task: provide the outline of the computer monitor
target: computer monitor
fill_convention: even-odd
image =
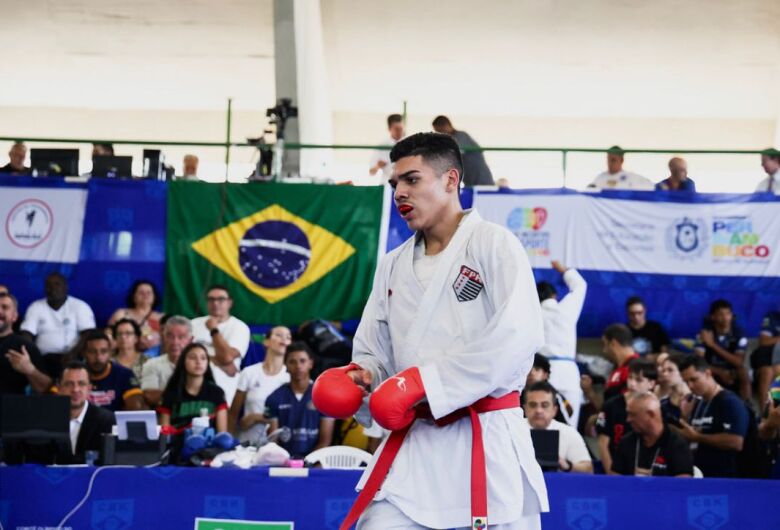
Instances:
[[[58,463],[58,458],[70,452],[70,399],[66,396],[45,395],[41,396],[3,395],[0,407],[0,436],[3,442],[3,460],[9,464],[35,463],[48,464]]]
[[[31,168],[33,176],[45,177],[58,176],[75,176],[79,175],[78,167],[79,161],[79,149],[47,149],[34,148],[30,150],[31,162]]]
[[[531,429],[531,436],[535,452],[536,459],[540,466],[545,471],[557,471],[559,467],[559,431],[555,430],[539,429]]]
[[[122,441],[136,439],[136,441],[155,440],[159,439],[159,430],[155,411],[115,411],[116,425],[116,433],[118,440]],[[140,425],[144,427],[145,433],[137,429],[134,425]]]
[[[131,168],[132,164],[132,156],[101,156],[93,156],[93,166],[91,176],[101,178],[131,178],[132,174]]]

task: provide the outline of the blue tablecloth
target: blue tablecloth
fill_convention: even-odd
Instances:
[[[274,521],[294,521],[296,530],[336,529],[355,497],[354,488],[360,472],[312,469],[306,478],[270,478],[267,468],[246,471],[163,467],[146,469],[105,468],[95,477],[91,495],[62,528],[103,530],[144,529],[193,529],[195,517]],[[780,512],[774,503],[780,498],[780,481],[643,478],[547,474],[551,511],[542,517],[543,527],[597,530],[606,528],[657,529],[691,528],[705,530],[721,528],[780,529]],[[75,507],[85,494],[95,468],[48,468],[36,466],[0,467],[0,522],[5,530],[55,528],[65,515]]]

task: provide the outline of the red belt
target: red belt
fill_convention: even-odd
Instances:
[[[485,458],[481,426],[478,414],[486,412],[520,407],[519,393],[515,391],[498,398],[485,397],[434,422],[441,428],[468,416],[471,420],[472,434],[471,473],[471,504],[472,526],[477,523],[487,528],[487,483]],[[340,527],[340,530],[347,530],[354,525],[373,499],[383,482],[413,422],[406,427],[390,434],[365,484]],[[415,406],[416,419],[433,419],[428,404]]]

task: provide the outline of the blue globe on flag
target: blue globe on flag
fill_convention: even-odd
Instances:
[[[241,269],[247,278],[263,288],[281,288],[293,283],[303,275],[307,268],[311,258],[311,245],[305,233],[293,223],[282,221],[264,221],[256,224],[244,234],[239,244],[239,258]]]

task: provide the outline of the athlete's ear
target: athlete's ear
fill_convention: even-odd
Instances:
[[[446,186],[447,191],[457,191],[459,188],[460,176],[458,170],[454,168],[450,168],[443,176],[447,179]]]

